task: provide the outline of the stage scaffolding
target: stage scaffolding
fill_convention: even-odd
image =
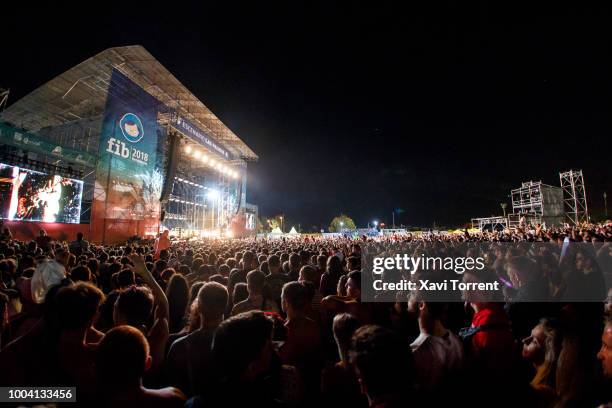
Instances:
[[[586,192],[582,170],[571,170],[559,173],[561,187],[563,190],[566,217],[572,224],[577,225],[589,221]]]

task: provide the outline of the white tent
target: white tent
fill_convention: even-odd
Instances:
[[[270,234],[273,235],[282,235],[282,232],[279,227],[277,227],[273,229]]]
[[[290,235],[301,235],[296,231],[295,227],[292,227],[289,233],[287,234]]]

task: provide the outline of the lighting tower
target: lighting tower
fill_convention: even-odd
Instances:
[[[568,170],[570,171],[560,173],[560,184],[564,194],[565,213],[570,222],[576,225],[589,220],[586,193],[582,170]]]

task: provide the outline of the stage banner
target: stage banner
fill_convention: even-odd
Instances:
[[[87,152],[77,151],[45,139],[32,133],[17,129],[0,122],[0,143],[17,147],[24,150],[47,155],[54,156],[61,159],[92,167],[95,165],[95,157]]]
[[[157,126],[159,101],[117,70],[113,70],[110,83],[100,139],[95,196],[98,214],[103,213],[104,219],[119,220],[132,220],[155,219],[159,217],[160,204],[159,202],[163,181],[161,158],[157,148],[164,131]]]
[[[180,132],[188,136],[198,142],[207,147],[221,157],[227,160],[232,160],[233,156],[228,151],[222,147],[197,126],[182,116],[175,112],[171,118],[171,126]]]

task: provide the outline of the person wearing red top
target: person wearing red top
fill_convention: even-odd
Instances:
[[[487,369],[498,373],[502,373],[511,368],[515,348],[509,320],[503,309],[502,304],[496,303],[477,303],[470,303],[475,312],[472,321],[471,328],[480,328],[472,337],[470,346],[473,357]]]
[[[155,258],[158,259],[162,250],[166,250],[170,248],[171,242],[169,238],[169,230],[164,230],[162,234],[158,237],[155,243]]]

